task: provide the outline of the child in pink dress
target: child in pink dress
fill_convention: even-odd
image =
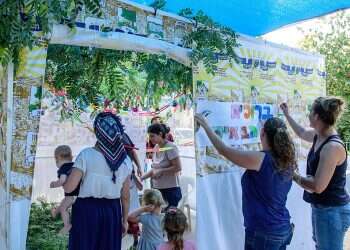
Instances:
[[[187,221],[186,217],[182,211],[176,208],[171,207],[167,211],[163,221],[165,233],[167,234],[168,242],[160,244],[157,248],[157,250],[196,250],[195,242],[188,240],[183,240],[183,236],[188,227]]]

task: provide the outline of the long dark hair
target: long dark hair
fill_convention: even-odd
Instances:
[[[186,230],[187,230],[188,226],[186,217],[182,211],[174,207],[170,207],[172,208],[169,208],[165,215],[163,223],[164,225],[164,230],[166,231],[168,240],[169,242],[173,243],[174,247],[172,250],[183,250],[184,248],[183,235]]]
[[[296,153],[294,144],[287,130],[286,124],[279,118],[274,117],[267,120],[264,125],[264,132],[266,133],[269,146],[270,146],[272,155],[276,163],[276,167],[279,171],[284,172],[292,173],[297,168],[296,157]]]
[[[164,140],[166,137],[166,133],[167,135],[170,131],[170,128],[164,124],[153,124],[148,127],[148,133],[156,134],[161,136]]]

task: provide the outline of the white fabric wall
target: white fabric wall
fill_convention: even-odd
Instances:
[[[13,250],[25,250],[26,248],[26,242],[29,220],[30,204],[30,200],[26,199],[21,199],[23,200],[16,201],[12,201],[11,204],[10,228],[10,240],[11,244],[10,249]]]
[[[0,250],[5,250],[6,248],[6,208],[6,192],[3,186],[1,184],[0,186]]]
[[[244,233],[242,209],[242,200],[241,177],[244,170],[238,169],[232,173],[212,174],[197,178],[197,204],[198,209],[197,220],[197,237],[198,249],[203,250],[210,250],[214,249],[227,250],[244,250]],[[287,250],[310,250],[314,249],[311,232],[312,232],[311,221],[311,210],[309,204],[302,200],[302,189],[293,184],[292,188],[289,194],[288,199],[287,206],[291,215],[291,220],[295,225],[295,232],[291,244]],[[299,167],[302,174],[305,170],[305,162],[300,162]]]

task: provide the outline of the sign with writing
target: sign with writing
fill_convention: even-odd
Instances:
[[[310,106],[315,98],[325,95],[325,85],[324,60],[322,56],[313,55],[250,38],[240,37],[238,42],[242,45],[236,49],[238,60],[231,63],[223,56],[218,56],[218,68],[214,74],[208,73],[202,63],[193,68],[193,77],[195,89],[196,107],[196,112],[205,116],[210,126],[226,145],[242,151],[261,151],[260,132],[265,121],[271,117],[278,117],[285,119],[279,107],[282,102],[287,102],[292,116],[301,125],[307,127],[309,123],[307,114]],[[208,138],[203,128],[197,127],[195,133],[197,180],[197,241],[199,249],[208,250],[214,249],[227,250],[235,249],[239,250],[244,249],[244,232],[242,208],[242,198],[241,177],[245,170],[235,165],[219,154]],[[302,205],[300,190],[292,190],[288,198],[289,202],[288,207],[295,225],[304,225],[296,228],[290,248],[307,250],[312,248],[311,223],[305,222],[305,216],[310,208]],[[304,159],[311,145],[302,142],[293,134],[294,141],[300,160]],[[296,209],[293,204],[298,204]]]
[[[236,146],[246,144],[259,143],[260,140],[259,135],[263,122],[272,117],[275,113],[275,109],[273,105],[269,104],[253,104],[234,102],[224,102],[199,100],[197,104],[197,113],[202,113],[208,120],[216,134],[225,142],[230,145],[234,145]],[[210,146],[211,144],[208,138],[203,134],[201,134],[202,129],[198,135],[198,142],[200,146]]]

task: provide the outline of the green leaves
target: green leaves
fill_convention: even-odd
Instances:
[[[54,219],[51,216],[51,210],[55,205],[42,200],[38,203],[33,203],[31,209],[28,232],[27,245],[27,250],[37,250],[41,249],[50,250],[63,250],[67,249],[67,237],[62,236],[58,235],[59,230],[64,226],[60,218]]]
[[[72,118],[75,111],[80,112],[90,105],[101,106],[104,98],[111,99],[118,108],[132,107],[143,106],[141,107],[154,106],[158,106],[162,96],[177,93],[184,93],[191,94],[192,90],[192,69],[163,56],[140,53],[108,50],[106,49],[91,49],[82,47],[55,45],[50,45],[48,49],[48,60],[46,74],[47,82],[54,88],[58,90],[62,89],[66,89],[68,96],[72,103],[70,109],[63,109],[61,115],[64,119],[68,119]]]
[[[350,79],[349,75],[350,71],[350,15],[343,11],[333,15],[321,19],[322,22],[318,29],[312,29],[304,32],[306,36],[302,43],[303,48],[314,52],[316,51],[326,56],[327,86],[327,95],[342,96],[347,102],[349,106],[350,102]],[[337,128],[344,141],[350,141],[350,111],[348,106],[345,111],[343,116],[339,122]]]
[[[88,11],[89,12],[94,15],[98,17],[101,17],[103,14],[100,7],[100,1],[98,0],[84,0],[84,3]],[[77,5],[78,9],[82,7],[82,1],[76,1],[80,4]]]
[[[192,63],[195,65],[202,60],[208,73],[214,74],[217,69],[218,55],[225,56],[231,62],[238,59],[234,49],[239,46],[237,39],[238,35],[232,30],[219,24],[212,20],[209,16],[205,15],[202,11],[198,11],[196,15],[194,15],[191,9],[187,8],[180,11],[179,15],[181,15],[194,21],[195,26],[192,32],[187,33],[184,38],[185,46],[187,47],[191,47],[193,51],[191,57]]]
[[[150,6],[156,9],[160,9],[162,8],[166,5],[166,1],[164,0],[155,0],[154,2],[149,5]]]
[[[27,47],[32,48],[37,39],[35,31],[42,31],[42,35],[49,33],[51,28],[50,23],[54,21],[66,24],[72,29],[75,25],[75,20],[78,16],[79,12],[83,10],[83,6],[86,6],[86,11],[94,16],[101,17],[103,13],[102,13],[99,0],[26,0],[12,1],[8,0],[0,5],[0,50],[6,50],[8,54],[4,55],[0,52],[0,64],[6,65],[10,59],[8,58],[13,58],[14,64],[18,63],[19,52],[21,48]]]
[[[10,53],[9,48],[4,48],[0,47],[0,61],[4,63],[2,64],[6,64],[5,65],[9,63],[11,59],[11,51]]]
[[[159,9],[163,9],[165,7],[166,3],[166,1],[164,0],[155,0],[154,2],[149,5],[150,6],[154,8],[155,10],[155,14],[154,12],[155,16],[157,14],[157,10]]]
[[[49,46],[46,75],[46,79],[51,86],[58,90],[65,89],[73,107],[62,109],[62,117],[66,119],[77,118],[77,114],[91,104],[100,106],[102,96],[113,100],[118,107],[131,106],[157,106],[162,96],[181,92],[189,94],[192,92],[192,70],[164,56],[152,55],[140,53],[106,50],[99,50],[68,46]],[[11,60],[18,66],[20,48],[28,47],[32,48],[39,39],[36,31],[41,30],[40,35],[44,35],[50,32],[52,22],[63,23],[74,29],[75,21],[81,11],[86,11],[88,15],[103,17],[99,0],[19,0],[17,1],[5,1],[0,6],[0,64],[5,65]],[[187,33],[184,39],[185,46],[194,49],[191,57],[193,64],[203,61],[209,73],[214,73],[217,69],[217,61],[218,55],[224,55],[230,60],[235,59],[234,47],[238,46],[236,40],[237,36],[233,31],[216,23],[202,12],[194,13],[189,9],[184,9],[180,14],[186,17],[192,19],[195,26],[192,32]],[[165,6],[166,0],[156,0],[151,6],[156,9],[161,9]]]

